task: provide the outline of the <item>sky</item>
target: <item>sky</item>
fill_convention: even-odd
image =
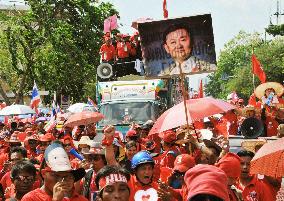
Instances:
[[[167,0],[167,6],[169,14],[169,18],[173,18],[187,16],[193,16],[199,14],[205,14],[209,13],[212,15],[213,29],[217,57],[220,51],[228,41],[238,34],[241,29],[249,33],[258,32],[263,33],[264,38],[264,28],[268,26],[270,21],[270,16],[276,12],[277,0]],[[131,26],[132,21],[141,17],[149,17],[155,20],[163,19],[162,0],[104,0],[112,3],[119,12],[120,18],[120,22],[123,26],[119,28],[123,32],[132,34],[135,30]],[[280,6],[283,5],[281,11],[284,12],[284,0],[280,0]],[[272,21],[275,22],[276,17],[272,17]],[[283,20],[284,16],[282,16]]]
[[[238,34],[241,29],[249,33],[258,32],[262,33],[264,38],[264,28],[268,26],[271,18],[273,23],[276,23],[276,18],[272,15],[276,12],[277,0],[167,0],[167,6],[169,14],[169,18],[173,18],[187,16],[193,16],[199,14],[205,14],[210,13],[212,17],[214,37],[216,53],[218,57],[220,51],[228,41]],[[163,19],[163,15],[162,6],[163,0],[101,0],[107,2],[111,2],[119,12],[120,18],[119,23],[123,24],[119,28],[121,32],[132,34],[135,30],[131,26],[132,21],[138,18],[145,17],[149,17],[155,20]],[[0,5],[12,5],[18,2],[18,4],[23,5],[24,0],[0,0]],[[280,6],[280,12],[284,13],[284,0],[279,0]],[[284,16],[282,16],[282,20],[280,22],[284,23]]]
[[[270,24],[270,18],[275,25],[276,23],[276,18],[272,15],[276,12],[277,0],[167,0],[167,6],[169,14],[169,18],[173,18],[187,16],[191,16],[210,13],[212,17],[215,47],[217,58],[224,45],[242,30],[248,33],[260,32],[264,38],[264,29]],[[143,17],[148,17],[157,20],[163,19],[163,13],[162,6],[163,0],[101,0],[111,2],[119,12],[120,18],[119,23],[123,25],[118,29],[123,33],[127,33],[131,34],[136,30],[130,27],[133,20]],[[207,75],[194,75],[192,79],[193,81],[192,87],[197,90],[199,83],[198,85],[200,79],[205,79],[204,81],[207,82],[205,77]],[[8,4],[13,5],[15,1],[23,2],[25,0],[0,0],[0,4]],[[284,14],[284,0],[279,0],[280,6],[280,12]],[[284,23],[284,16],[282,16],[281,23]],[[11,1],[13,3],[7,3]]]

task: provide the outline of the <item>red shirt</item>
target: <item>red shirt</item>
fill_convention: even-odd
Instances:
[[[275,119],[270,116],[267,116],[265,121],[267,133],[267,137],[277,136],[277,128],[279,125],[279,124]]]
[[[21,200],[22,201],[52,201],[52,196],[49,195],[44,191],[39,188],[37,189],[32,191],[26,194]],[[85,197],[76,193],[74,193],[72,197],[73,198],[63,198],[62,201],[88,201]]]
[[[229,135],[236,135],[238,130],[238,120],[237,116],[234,112],[230,111],[228,111],[228,112],[224,114],[224,115],[221,119],[226,122],[227,122],[227,130]]]
[[[0,156],[0,169],[2,169],[4,164],[8,159],[9,161],[9,157],[8,153],[2,153]]]
[[[10,176],[10,171],[6,173],[2,178],[0,182],[4,190],[5,188],[6,190],[6,188],[11,186],[12,184],[12,182]]]
[[[273,193],[272,190],[270,186],[261,180],[260,179],[259,180],[255,174],[253,178],[251,181],[244,189],[242,194],[243,196],[244,201],[272,201],[276,199],[274,195],[273,197]]]
[[[169,150],[164,152],[160,157],[160,167],[167,167],[172,168],[174,167],[174,163],[176,156],[180,154],[177,148],[175,147],[173,147]]]
[[[112,44],[108,45],[107,44],[103,44],[100,49],[100,53],[102,54],[102,60],[107,61],[113,60],[115,58],[116,52],[115,48]]]
[[[119,42],[117,42],[117,52],[118,58],[128,58],[131,50],[131,47],[129,43]]]
[[[129,182],[130,192],[130,196],[129,201],[137,201],[150,200],[157,201],[158,199],[157,188],[158,190],[158,184],[155,182],[153,182],[149,185],[144,185],[142,186],[140,182],[138,182],[135,176],[131,176],[131,178]]]

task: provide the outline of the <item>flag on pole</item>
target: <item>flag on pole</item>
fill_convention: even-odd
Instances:
[[[52,103],[52,110],[51,117],[55,116],[57,112],[56,101],[57,100],[53,100]]]
[[[203,87],[202,78],[200,81],[199,92],[198,96],[199,98],[203,98],[203,93],[204,95],[203,91]]]
[[[163,0],[163,14],[164,18],[168,18],[168,14],[167,5],[167,1],[165,0]]]
[[[117,17],[118,16],[115,15],[111,16],[108,18],[104,20],[104,33],[111,32],[113,30],[118,28]]]
[[[258,77],[261,82],[261,83],[265,83],[266,81],[266,75],[259,61],[255,55],[253,53],[252,58],[252,73],[258,76]]]
[[[34,84],[32,92],[32,96],[30,106],[31,108],[36,110],[37,113],[37,108],[39,105],[41,101],[40,96],[38,92],[38,89],[35,81],[34,80]]]
[[[255,94],[253,93],[250,97],[248,101],[248,105],[256,106],[257,103]]]
[[[48,123],[44,126],[44,130],[48,133],[49,132],[56,126],[57,122],[55,118],[55,116],[52,116]]]

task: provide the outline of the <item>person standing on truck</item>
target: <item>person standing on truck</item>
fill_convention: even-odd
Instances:
[[[101,46],[100,50],[100,54],[102,59],[102,62],[111,63],[113,63],[115,61],[116,55],[116,51],[115,47],[111,44],[111,38],[106,36],[104,38],[105,43]]]

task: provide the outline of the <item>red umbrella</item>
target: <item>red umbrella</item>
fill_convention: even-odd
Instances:
[[[199,120],[212,115],[225,112],[236,108],[232,105],[222,100],[216,99],[209,97],[204,97],[206,98],[192,99],[186,101],[188,117],[189,119],[189,123]],[[176,105],[169,109],[160,116],[157,120],[150,132],[152,134],[158,133],[184,125],[186,125],[186,117],[185,113],[184,102],[182,102]]]
[[[93,123],[95,123],[103,119],[104,117],[101,113],[88,111],[84,111],[82,112],[81,112],[71,115],[65,123],[64,122],[64,127],[69,126],[67,127],[72,127],[82,125],[87,125]]]
[[[251,174],[261,174],[274,177],[276,178],[284,176],[284,137],[269,143],[264,144],[256,153],[254,157],[251,162],[250,171]]]

